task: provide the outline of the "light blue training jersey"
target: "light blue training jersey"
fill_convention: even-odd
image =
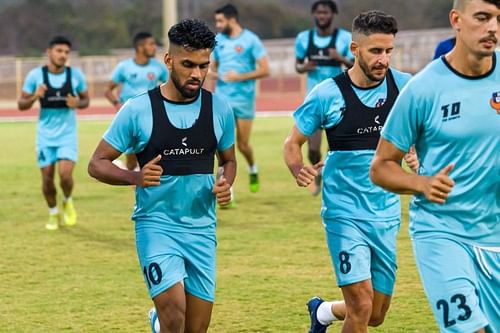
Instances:
[[[112,73],[111,80],[115,83],[121,85],[120,102],[123,103],[129,99],[141,93],[149,90],[155,87],[160,83],[166,82],[168,77],[166,66],[154,58],[151,58],[148,63],[144,65],[140,65],[135,62],[134,58],[129,58],[118,63],[118,64]]]
[[[343,69],[339,66],[317,66],[314,70],[307,72],[307,93],[309,93],[315,85],[328,78],[334,77],[341,73]],[[335,42],[335,46],[337,51],[341,56],[349,58],[350,60],[354,61],[354,57],[350,51],[350,44],[352,39],[352,35],[349,31],[339,28],[337,38]],[[297,59],[305,59],[307,55],[307,51],[309,42],[309,37],[310,29],[299,33],[296,38],[295,43],[295,54]],[[318,35],[316,29],[313,30],[313,42],[316,47],[321,48],[325,48],[330,44],[332,37],[331,35],[323,36]]]
[[[420,175],[433,176],[450,163],[455,165],[449,174],[455,184],[445,204],[430,203],[423,195],[415,195],[410,207],[410,230],[412,235],[425,237],[431,233],[447,236],[473,245],[486,246],[500,246],[500,66],[497,62],[500,52],[496,52],[491,71],[480,77],[467,77],[455,71],[443,57],[432,62],[412,79],[398,97],[382,132],[382,136],[402,151],[407,151],[411,145],[415,144],[421,165]]]
[[[213,234],[215,230],[216,219],[215,212],[215,197],[212,192],[214,181],[214,176],[210,174],[195,174],[193,175],[177,176],[165,175],[161,176],[161,185],[153,187],[136,187],[136,202],[132,218],[135,222],[146,221],[156,222],[167,230],[172,231]],[[147,91],[127,101],[116,115],[112,123],[104,135],[103,139],[120,152],[124,152],[130,149],[134,153],[139,153],[146,147],[151,136],[153,123],[151,105]],[[235,135],[235,129],[233,113],[227,102],[214,95],[213,106],[214,132],[218,143],[217,150],[224,151],[234,145]],[[164,105],[169,119],[173,126],[184,129],[192,126],[199,116],[201,104],[201,98],[199,97],[191,103],[177,103],[164,100]]]
[[[56,147],[75,144],[77,141],[77,130],[76,113],[74,109],[70,108],[41,108],[37,125],[37,134],[36,143],[38,147]],[[34,94],[37,88],[44,83],[43,78],[42,67],[38,67],[31,70],[28,74],[22,88],[23,92],[30,94]],[[77,68],[71,67],[72,86],[74,95],[87,91],[87,84],[84,74]],[[59,88],[63,86],[66,80],[66,71],[56,74],[48,72],[48,78],[50,85],[55,88]]]
[[[257,35],[245,28],[237,37],[233,38],[221,33],[217,34],[216,39],[217,43],[213,53],[213,58],[218,64],[216,88],[214,92],[227,100],[233,108],[238,107],[244,107],[255,102],[255,80],[251,80],[235,82],[226,82],[222,79],[226,73],[233,71],[240,73],[252,72],[256,69],[256,62],[267,55],[266,51],[261,41]]]
[[[372,183],[369,177],[369,167],[374,154],[374,150],[358,150],[356,151],[328,151],[323,170],[323,182],[324,180],[321,216],[326,219],[345,218],[372,221],[393,221],[400,218],[400,205],[399,196],[385,191]],[[338,124],[342,120],[345,102],[339,88],[333,79],[326,79],[314,87],[307,96],[304,102],[293,114],[297,128],[304,136],[309,136],[319,129],[330,128]],[[384,104],[387,94],[387,84],[385,78],[380,84],[375,87],[365,89],[353,86],[355,92],[362,103],[369,107]],[[412,76],[406,73],[391,69],[399,91]],[[374,124],[373,129],[378,127]]]

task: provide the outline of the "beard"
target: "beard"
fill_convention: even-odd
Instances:
[[[231,34],[232,30],[230,26],[228,25],[226,25],[221,31],[222,34],[229,36]]]
[[[183,84],[181,83],[176,74],[174,68],[172,68],[171,77],[173,83],[176,88],[179,92],[184,98],[189,99],[196,97],[199,93],[203,84],[203,81],[195,80],[188,80]],[[199,84],[199,88],[194,90],[190,89],[189,90],[186,86],[189,84]]]
[[[315,24],[319,29],[324,30],[328,29],[332,24],[332,21],[334,20],[330,19],[323,22],[323,23],[321,22],[317,19],[315,19]]]
[[[360,67],[367,78],[374,82],[379,82],[383,80],[387,71],[388,66],[384,66],[382,65],[376,66],[370,69],[370,68],[367,63],[363,60],[363,58],[360,53],[358,59]],[[380,78],[372,74],[372,69],[384,69],[385,71],[384,75]]]

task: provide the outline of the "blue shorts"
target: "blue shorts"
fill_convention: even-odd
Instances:
[[[185,291],[194,296],[213,303],[215,296],[216,260],[216,240],[215,235],[184,233],[169,231],[156,222],[142,221],[135,223],[136,247],[141,268],[151,299],[180,282],[184,282]]]
[[[400,225],[400,219],[384,222],[378,222],[344,219],[324,219],[327,242],[337,279],[337,283],[339,287],[371,279],[373,289],[386,295],[392,295],[394,287],[397,267],[396,258],[396,240]]]
[[[424,289],[441,332],[474,332],[488,325],[487,332],[500,333],[500,253],[486,250],[438,235],[424,237],[417,237],[413,239],[413,248]]]
[[[245,103],[231,104],[231,107],[233,111],[234,115],[236,119],[251,120],[255,118],[255,102],[248,102],[250,103]]]
[[[40,168],[43,168],[53,164],[60,160],[69,160],[77,163],[78,154],[78,150],[76,142],[67,145],[57,146],[45,146],[37,145],[36,149],[37,159],[38,164]]]

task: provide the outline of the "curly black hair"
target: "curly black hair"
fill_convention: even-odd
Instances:
[[[168,38],[170,43],[184,48],[193,50],[208,49],[213,49],[216,43],[215,39],[215,35],[209,28],[205,22],[197,19],[185,19],[172,26],[168,33]]]
[[[368,36],[375,33],[390,34],[396,35],[398,31],[397,23],[396,19],[392,16],[378,10],[371,10],[373,11],[364,12],[355,17],[353,21],[352,28],[352,33],[359,33]]]

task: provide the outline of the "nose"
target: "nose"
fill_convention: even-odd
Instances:
[[[200,79],[201,77],[201,70],[199,66],[195,66],[192,71],[191,73],[191,77],[196,79]]]
[[[390,58],[390,54],[386,52],[382,52],[384,53],[381,53],[377,60],[378,63],[383,65],[386,66],[388,65]]]

